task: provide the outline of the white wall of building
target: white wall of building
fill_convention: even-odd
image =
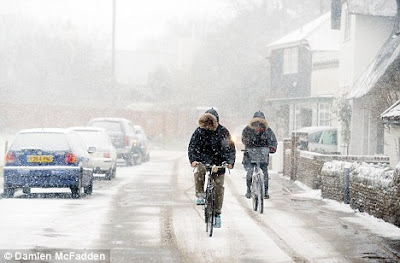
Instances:
[[[340,92],[344,93],[348,92],[364,70],[372,61],[384,43],[390,35],[393,28],[393,19],[386,17],[382,17],[348,14],[347,3],[344,3],[342,7],[340,41],[341,44],[340,48],[339,79]],[[350,24],[349,37],[346,39],[346,26]],[[348,15],[350,16],[349,23],[346,23],[346,19]]]
[[[317,69],[312,71],[311,84],[311,97],[316,97],[324,95],[338,95],[339,80],[338,79],[338,67],[331,67],[329,68]]]
[[[390,167],[395,168],[397,164],[400,160],[399,144],[400,136],[400,126],[395,126],[391,125],[385,129],[385,143],[384,147],[385,155],[389,156],[390,158]]]

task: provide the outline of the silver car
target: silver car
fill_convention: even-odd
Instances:
[[[116,176],[117,158],[117,154],[115,149],[112,143],[110,138],[105,129],[96,127],[72,127],[71,130],[73,130],[81,136],[88,147],[95,147],[96,151],[91,154],[93,162],[94,168],[94,173],[99,174],[105,174],[105,179],[110,180]]]

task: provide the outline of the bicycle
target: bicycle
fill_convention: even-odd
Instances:
[[[269,156],[269,148],[265,147],[256,147],[254,148],[249,148],[241,151],[247,152],[249,156],[251,163],[254,164],[252,170],[253,168],[252,178],[251,193],[253,204],[253,210],[256,211],[258,210],[262,214],[264,210],[264,196],[265,192],[264,183],[264,175],[262,170],[260,167],[260,163],[268,160]]]
[[[220,166],[207,164],[204,164],[206,168],[208,180],[207,178],[207,184],[205,193],[204,212],[204,218],[206,225],[206,232],[208,232],[210,237],[212,236],[213,232],[215,216],[215,191],[213,183],[213,181],[218,174],[218,170],[227,167],[227,165],[224,161]]]

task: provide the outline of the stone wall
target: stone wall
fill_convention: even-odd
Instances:
[[[321,171],[321,197],[335,200],[341,202],[347,201],[352,208],[369,214],[394,224],[400,227],[400,172],[388,169],[380,168],[382,173],[370,172],[375,174],[375,177],[366,177],[360,173],[360,169],[355,169],[355,167],[363,167],[364,170],[369,168],[364,164],[334,161],[325,163]],[[346,185],[345,168],[349,170],[348,182]],[[348,191],[348,201],[345,197],[345,191]]]
[[[383,173],[391,173],[391,177],[384,178],[385,176],[374,178],[360,175],[361,172],[353,167],[369,164],[383,164],[388,168],[389,160],[388,156],[356,156],[328,155],[305,151],[301,151],[296,148],[292,140],[284,140],[284,162],[283,175],[288,177],[293,180],[298,180],[313,189],[321,189],[321,194],[323,198],[331,199],[341,202],[349,203],[352,208],[367,213],[391,223],[400,226],[400,168],[394,171],[389,169],[382,169]],[[347,177],[345,176],[344,169],[348,169]]]
[[[354,209],[364,212],[386,221],[400,227],[400,188],[399,173],[397,170],[393,176],[393,182],[387,185],[378,185],[380,184],[366,182],[358,179],[356,174],[352,174],[350,181],[350,206]]]
[[[321,183],[321,169],[325,161],[318,158],[314,154],[310,152],[300,151],[298,154],[296,172],[296,180],[300,181],[308,186],[313,189],[320,189]]]
[[[328,165],[330,164],[326,163],[325,164],[321,171],[321,194],[322,198],[330,199],[342,202],[344,201],[344,178],[343,165],[340,165],[340,169],[323,169]]]

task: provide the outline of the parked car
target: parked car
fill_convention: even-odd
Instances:
[[[338,134],[337,128],[333,127],[319,126],[313,127],[305,127],[298,130],[294,132],[299,138],[298,145],[298,149],[321,153],[326,153],[337,154],[339,153],[338,146],[338,139],[337,132]]]
[[[89,121],[88,126],[104,128],[107,132],[110,137],[113,144],[116,150],[117,154],[117,158],[124,159],[127,165],[131,165],[140,164],[142,159],[141,150],[140,146],[137,143],[137,137],[135,133],[135,129],[133,123],[127,119],[121,118],[94,118]]]
[[[141,125],[134,125],[137,142],[137,143],[141,150],[141,159],[144,163],[145,162],[150,160],[150,152],[149,141],[143,128]]]
[[[93,189],[93,165],[90,154],[95,151],[95,147],[87,148],[81,137],[76,133],[71,130],[65,129],[58,129],[44,128],[42,129],[35,129],[23,130],[18,133],[14,139],[5,155],[4,174],[4,196],[9,198],[13,197],[14,193],[17,188],[22,188],[24,193],[30,193],[31,188],[70,188],[74,199],[81,196],[82,186],[86,194],[91,194]]]
[[[95,147],[96,151],[91,154],[93,162],[94,168],[94,173],[99,174],[105,174],[105,179],[110,180],[116,176],[117,156],[116,150],[112,144],[111,140],[105,129],[96,127],[72,127],[71,129],[78,133],[83,139],[87,147]]]

